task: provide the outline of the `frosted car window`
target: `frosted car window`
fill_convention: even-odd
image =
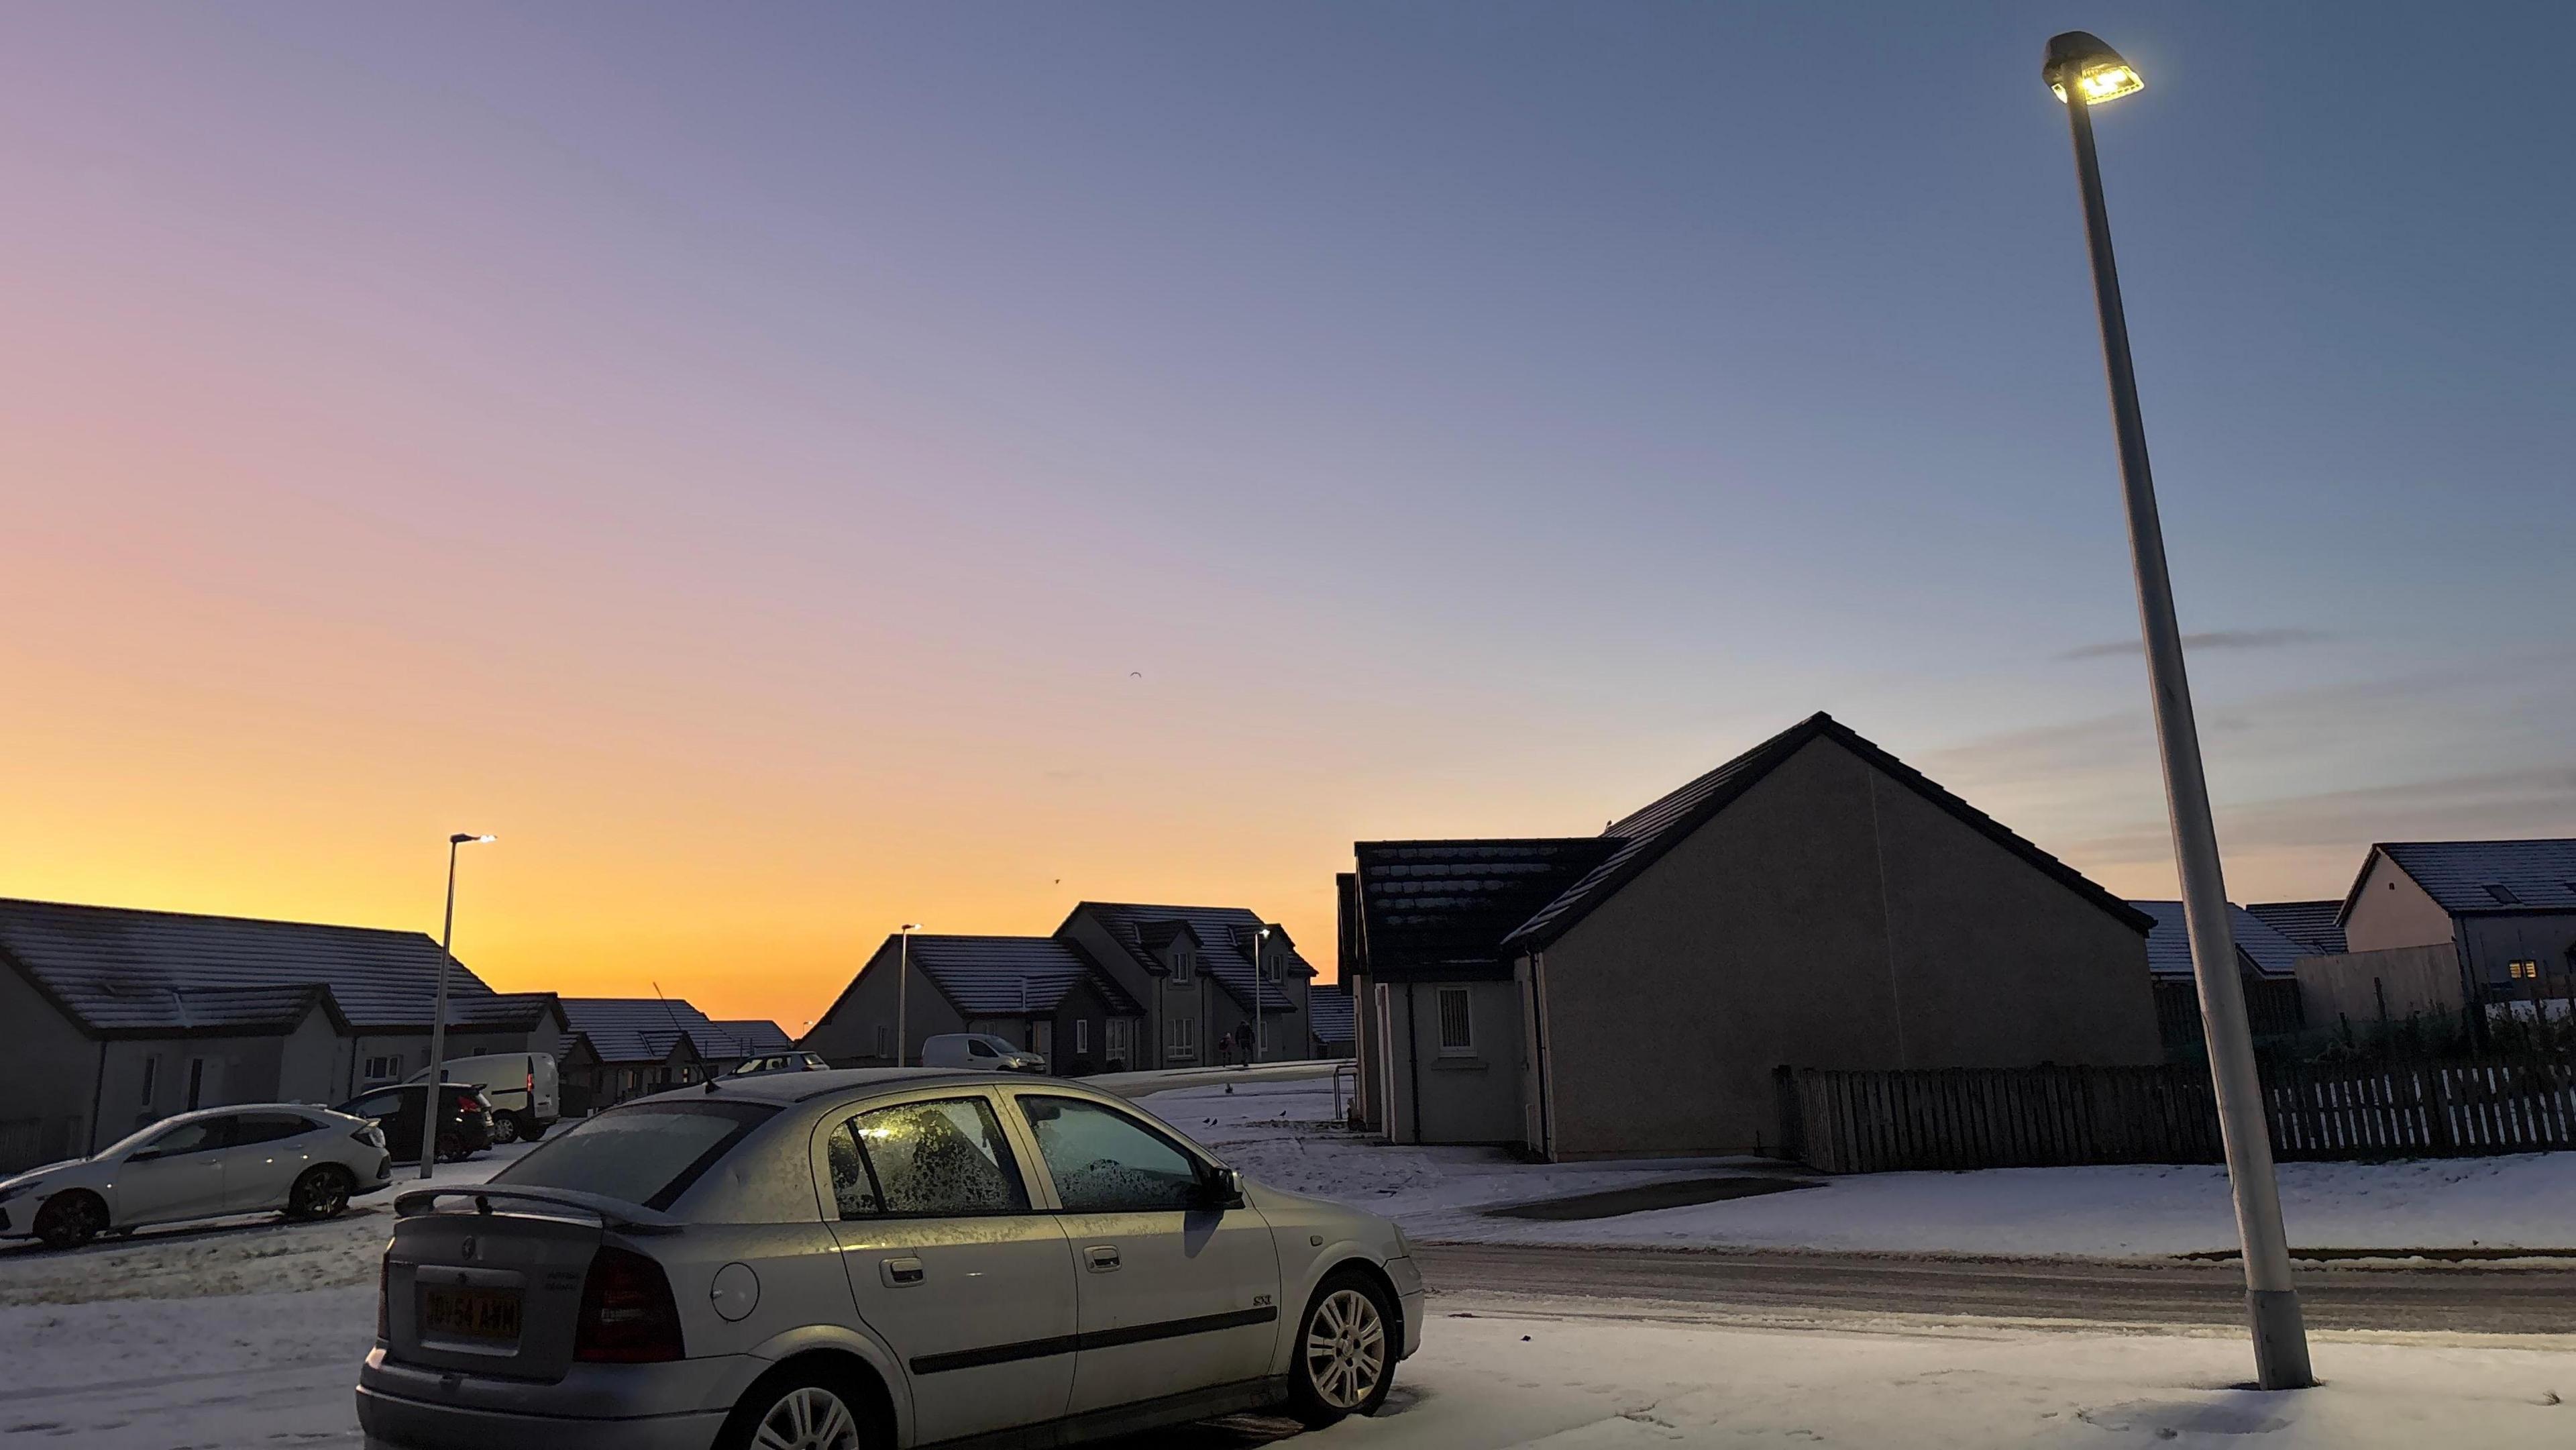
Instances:
[[[976,1097],[907,1104],[866,1113],[854,1120],[857,1136],[873,1174],[886,1213],[902,1215],[967,1215],[1026,1211],[1029,1201],[989,1103]]]
[[[665,1208],[757,1125],[778,1111],[774,1106],[740,1102],[685,1100],[677,1102],[650,1102],[609,1109],[549,1135],[536,1148],[492,1177],[492,1182],[581,1190],[656,1209]]]
[[[1156,1211],[1186,1210],[1196,1205],[1200,1192],[1199,1163],[1163,1135],[1121,1112],[1086,1100],[1022,1094],[1018,1100],[1037,1138],[1039,1150],[1065,1209],[1078,1212]]]

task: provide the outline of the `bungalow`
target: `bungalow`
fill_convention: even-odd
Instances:
[[[2249,909],[2230,904],[2228,912],[2250,1029],[2256,1040],[2296,1035],[2306,1026],[2297,964],[2302,957],[2314,955]],[[2168,1056],[2176,1060],[2201,1054],[2204,1035],[2191,950],[2181,901],[2138,900],[2128,903],[2154,919],[2147,945],[2160,1036]]]
[[[903,1061],[917,1061],[929,1036],[965,1032],[991,1033],[1047,1057],[1051,1067],[1070,1074],[1131,1067],[1142,1007],[1080,948],[1054,937],[923,935],[888,937],[800,1042],[837,1066],[894,1066],[899,966],[908,957],[911,973],[901,1006],[905,1029]]]
[[[790,1041],[774,1022],[722,1023],[710,1019],[687,1000],[656,998],[563,998],[562,1007],[570,1032],[557,1069],[569,1092],[568,1113],[721,1075],[748,1057],[789,1049]]]
[[[426,1064],[441,948],[425,933],[22,900],[0,900],[0,1170],[93,1151],[136,1127],[191,1108],[257,1101],[338,1102],[373,1084],[395,1081]],[[450,963],[446,1046],[451,1058],[485,1052],[556,1051],[566,1022],[552,993],[497,993],[461,963]]]
[[[1824,714],[1816,715],[1589,837],[1359,842],[1343,898],[1343,974],[1356,996],[1361,1120],[1399,1143],[1512,1143],[1550,1159],[1776,1151],[1778,1066],[1859,1069],[2154,1063],[2161,1058],[2145,945],[2153,920]]]

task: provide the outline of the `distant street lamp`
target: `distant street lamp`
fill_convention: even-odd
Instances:
[[[2103,41],[2081,31],[2061,34],[2049,41],[2042,75],[2068,109],[2092,266],[2151,684],[2188,935],[2241,1243],[2259,1382],[2263,1389],[2302,1388],[2314,1383],[2298,1295],[2293,1285],[2262,1096],[2227,910],[2226,895],[2147,454],[2090,115],[2091,106],[2142,90],[2141,75]]]
[[[894,1047],[895,1066],[906,1066],[908,1021],[907,1010],[909,943],[910,935],[921,928],[918,923],[907,923],[899,927],[898,1016]]]
[[[1262,1032],[1263,984],[1266,978],[1262,955],[1262,949],[1271,934],[1271,928],[1264,924],[1253,933],[1253,962],[1255,969],[1253,987],[1254,1026],[1253,1061],[1257,1063],[1263,1060],[1263,1036]]]
[[[444,1080],[444,1041],[447,1010],[449,965],[452,958],[452,938],[458,848],[463,844],[492,842],[495,836],[460,833],[451,835],[444,918],[437,971],[430,1049],[430,1075],[424,1091],[425,1107],[418,1177],[425,1181],[432,1176],[438,1125],[442,1118],[439,1089]]]

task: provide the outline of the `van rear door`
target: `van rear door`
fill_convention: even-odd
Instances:
[[[529,1109],[540,1124],[551,1124],[560,1118],[558,1063],[552,1054],[530,1054],[531,1072],[534,1088]]]

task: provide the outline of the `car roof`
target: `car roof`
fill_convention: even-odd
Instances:
[[[908,1067],[837,1069],[710,1079],[717,1087],[709,1094],[706,1083],[687,1085],[633,1101],[671,1100],[684,1095],[711,1096],[719,1100],[750,1101],[785,1106],[813,1099],[868,1090],[893,1091],[917,1085],[954,1085],[1013,1084],[1027,1087],[1033,1080],[1028,1075],[941,1068]]]

